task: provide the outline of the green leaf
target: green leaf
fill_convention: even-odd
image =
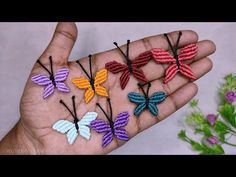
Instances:
[[[203,146],[201,145],[202,144],[192,140],[191,143],[190,143],[193,149],[194,150],[199,151],[203,151]]]
[[[221,146],[217,144],[218,145],[215,145],[211,148],[214,150],[215,154],[220,154],[218,155],[224,154],[224,149],[221,147],[223,146]]]
[[[213,127],[218,136],[220,141],[223,142],[225,141],[225,136],[228,132],[229,134],[229,127],[223,122],[219,120],[218,119],[215,123],[214,127]]]
[[[186,135],[186,131],[185,130],[181,130],[178,134],[178,137],[183,140],[185,141],[187,136]]]
[[[203,126],[202,124],[202,130],[205,136],[210,137],[208,136],[212,136],[211,129],[211,128],[208,124],[204,124]]]
[[[198,128],[197,127],[194,131],[195,134],[199,134],[203,133],[202,129]]]
[[[228,133],[228,131],[229,127],[223,122],[219,120],[218,119],[215,123],[215,125],[213,127],[216,132]]]
[[[234,105],[233,105],[226,103],[218,108],[220,109],[218,110],[220,114],[225,120],[227,122],[232,126],[236,128],[236,116],[235,109]]]
[[[186,118],[185,122],[189,125],[194,127],[198,127],[202,125],[202,124],[206,124],[207,122],[204,116],[199,112],[192,112],[190,115],[186,116]]]
[[[207,124],[204,124],[200,127],[202,128],[196,128],[194,133],[197,134],[203,134],[203,135],[208,137],[213,135],[211,131],[211,127]]]
[[[227,83],[231,83],[234,79],[234,77],[232,73],[227,75],[224,77],[224,78]]]
[[[218,132],[217,134],[219,139],[221,142],[225,142],[225,137],[226,133],[222,132]]]
[[[204,144],[202,144],[203,148],[201,149],[203,150],[202,153],[204,155],[220,155],[224,154],[224,150],[223,150],[222,146],[217,144],[212,146],[208,146]]]
[[[199,100],[197,99],[192,99],[194,100],[190,101],[190,106],[193,108],[198,106],[198,104]]]

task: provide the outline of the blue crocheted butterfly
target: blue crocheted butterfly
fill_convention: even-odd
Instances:
[[[139,116],[143,110],[144,111],[145,109],[149,109],[149,111],[155,116],[159,115],[158,114],[158,109],[156,105],[156,104],[160,103],[164,101],[166,97],[166,94],[163,92],[156,92],[151,96],[149,98],[149,90],[151,86],[151,83],[149,82],[145,84],[142,84],[144,85],[138,84],[138,85],[141,89],[143,93],[143,95],[140,94],[135,92],[130,92],[128,95],[129,100],[132,102],[137,104],[138,106],[135,108],[134,113],[135,116]],[[148,84],[147,92],[144,91],[143,86],[145,85]]]

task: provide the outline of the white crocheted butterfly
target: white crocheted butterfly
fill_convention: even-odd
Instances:
[[[60,103],[64,105],[65,107],[70,113],[74,119],[74,122],[71,122],[67,120],[60,120],[55,123],[52,128],[57,131],[59,132],[67,135],[68,142],[71,146],[75,141],[76,139],[79,134],[86,139],[89,140],[91,135],[90,128],[89,126],[91,122],[97,118],[97,113],[95,112],[88,112],[79,120],[77,117],[75,105],[75,96],[72,96],[73,108],[73,114],[72,112],[65,103],[61,100],[60,99]]]

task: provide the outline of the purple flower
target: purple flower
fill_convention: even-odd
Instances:
[[[211,126],[215,126],[214,125],[217,119],[217,116],[213,114],[208,114],[207,117],[208,122]]]
[[[212,145],[218,144],[219,143],[219,139],[215,136],[212,136],[206,139],[207,141],[208,142]]]
[[[232,102],[236,101],[236,92],[230,91],[225,94],[225,98],[228,103],[234,103]]]

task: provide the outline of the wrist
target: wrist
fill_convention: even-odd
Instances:
[[[29,137],[28,133],[25,130],[21,122],[20,123],[21,119],[10,132],[1,140],[0,145],[0,154],[12,155],[15,154],[35,154],[37,153],[32,142]]]

